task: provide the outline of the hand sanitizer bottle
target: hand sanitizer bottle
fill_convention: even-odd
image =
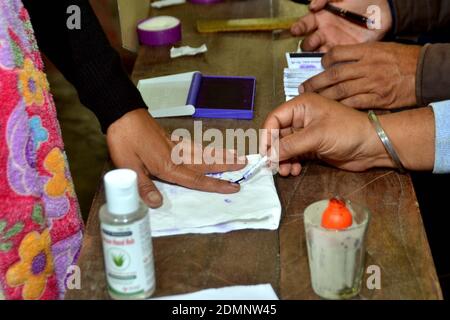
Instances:
[[[155,289],[155,280],[151,233],[148,209],[139,198],[137,183],[137,175],[134,171],[127,169],[109,171],[104,178],[106,198],[107,203],[100,208],[101,231],[108,289],[110,296],[114,299],[144,299],[150,297]]]

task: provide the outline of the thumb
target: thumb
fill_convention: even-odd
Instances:
[[[305,128],[290,135],[286,136],[279,140],[278,153],[279,157],[279,161],[284,161],[296,157],[302,158],[302,156],[305,156],[311,153],[315,153],[318,149],[320,145],[320,131],[316,130],[312,127],[308,128]]]
[[[157,208],[161,206],[163,201],[162,195],[158,190],[153,182],[144,171],[141,169],[136,171],[138,175],[138,187],[141,198],[150,208]]]

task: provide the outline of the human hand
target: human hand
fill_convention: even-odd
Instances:
[[[318,75],[304,82],[299,88],[299,92],[315,92],[327,98],[339,101],[348,106],[360,109],[375,108],[389,109],[416,105],[416,73],[421,47],[390,43],[369,43],[347,46],[336,46],[323,56],[322,61],[325,71]]]
[[[310,12],[301,18],[291,26],[291,33],[296,36],[305,36],[301,46],[304,51],[317,51],[326,52],[336,45],[346,45],[377,41],[382,39],[392,27],[392,20],[391,11],[387,0],[343,0],[339,1],[319,0],[313,0],[310,5]],[[361,14],[365,15],[370,5],[375,5],[379,7],[381,16],[380,28],[371,30],[361,27],[323,9],[328,2],[332,2],[333,5]]]
[[[270,156],[278,156],[280,162],[279,173],[283,176],[300,174],[301,166],[299,159],[319,159],[339,168],[351,171],[363,171],[376,166],[393,167],[394,165],[385,150],[376,132],[368,119],[366,114],[315,94],[307,93],[285,103],[270,113],[263,126],[267,131],[267,146],[262,146]],[[273,130],[279,130],[280,139],[275,151],[271,149],[276,147],[272,144]]]
[[[237,161],[237,155],[228,151],[223,152],[223,159],[233,159],[233,164],[201,164],[197,165],[191,164],[175,164],[171,157],[175,144],[145,109],[138,109],[127,113],[111,125],[107,131],[107,142],[113,163],[119,168],[128,168],[137,171],[140,196],[145,203],[154,209],[162,204],[162,197],[149,176],[151,175],[165,181],[198,190],[222,193],[234,193],[240,190],[239,184],[212,178],[205,176],[206,173],[240,170],[245,166],[245,161]],[[215,151],[219,152],[224,150],[212,150],[209,154],[214,155]],[[183,155],[184,160],[187,155]]]

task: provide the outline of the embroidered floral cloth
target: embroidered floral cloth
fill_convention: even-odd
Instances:
[[[53,99],[49,92],[49,86],[43,70],[43,63],[34,36],[29,17],[20,0],[0,1],[0,253],[0,299],[56,299],[64,297],[65,281],[71,265],[75,262],[80,248],[82,237],[82,222],[65,154]]]

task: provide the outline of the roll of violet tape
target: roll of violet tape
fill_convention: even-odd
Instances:
[[[189,0],[189,2],[197,4],[209,4],[221,2],[224,0]]]
[[[138,24],[137,29],[139,40],[141,44],[152,46],[156,46],[171,45],[176,43],[180,41],[182,36],[182,31],[181,24],[180,20],[174,17],[168,16],[157,16],[142,21]]]

